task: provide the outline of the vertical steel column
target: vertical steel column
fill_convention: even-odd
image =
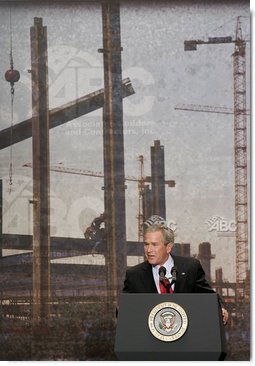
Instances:
[[[3,226],[3,188],[2,179],[0,179],[0,259],[2,256],[2,242]]]
[[[151,174],[152,200],[153,214],[159,215],[164,218],[166,218],[165,190],[165,173],[164,150],[164,146],[160,145],[160,141],[156,140],[151,148]]]
[[[215,257],[216,256],[211,253],[211,244],[208,242],[204,242],[199,244],[199,251],[198,258],[200,261],[205,273],[206,277],[209,282],[211,282],[211,259],[214,259]]]
[[[216,268],[215,275],[215,287],[216,287],[215,289],[217,293],[221,296],[223,296],[223,272],[221,267],[217,269]]]
[[[105,97],[103,121],[104,161],[104,178],[105,200],[106,225],[107,239],[107,254],[106,258],[107,272],[107,283],[110,307],[115,311],[114,306],[118,293],[122,289],[126,266],[126,227],[125,204],[124,156],[123,117],[123,110],[121,88],[122,75],[121,62],[120,12],[119,4],[114,1],[104,1],[102,5],[103,33],[103,49],[99,51],[103,52],[104,66],[104,77]]]
[[[171,252],[174,255],[190,257],[191,256],[190,251],[190,244],[188,243],[175,243],[173,248]]]
[[[191,256],[190,243],[182,243],[181,246],[181,256],[191,257],[189,256]]]
[[[42,18],[34,18],[34,25],[30,30],[31,42],[32,104],[32,131],[33,153],[33,318],[34,324],[43,323],[50,316],[50,218],[49,195],[49,135],[48,90],[48,70],[47,47],[47,28],[43,26]]]
[[[153,213],[152,206],[152,192],[149,186],[150,185],[145,185],[144,188],[142,195],[143,195],[143,218],[145,222]]]

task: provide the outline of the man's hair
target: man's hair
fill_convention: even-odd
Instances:
[[[161,231],[162,235],[163,235],[164,243],[166,245],[169,243],[173,243],[174,245],[174,234],[173,230],[166,226],[161,224],[151,224],[153,225],[147,226],[144,230],[144,235],[147,233]]]

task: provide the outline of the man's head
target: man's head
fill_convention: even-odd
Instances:
[[[174,234],[172,230],[167,226],[164,220],[158,216],[154,215],[145,222],[144,237],[144,249],[145,255],[149,263],[153,265],[163,265],[166,261],[173,247],[174,243]]]

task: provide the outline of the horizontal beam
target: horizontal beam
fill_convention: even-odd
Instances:
[[[97,91],[89,94],[56,108],[49,110],[49,129],[54,128],[98,109],[102,108],[104,104],[104,88]],[[30,118],[17,124],[13,126],[0,131],[0,150],[17,143],[32,137],[32,118]],[[135,93],[129,78],[127,78],[122,81],[122,98],[127,97]]]
[[[208,41],[200,40],[185,40],[184,43],[184,50],[187,51],[193,51],[197,50],[197,45],[212,44],[220,44],[231,43],[235,43],[236,41],[237,40],[233,40],[231,36],[226,36],[228,37],[210,37],[209,36]]]
[[[51,243],[50,245],[52,254],[52,258],[61,258],[82,255],[92,254],[93,252],[97,254],[104,254],[105,250],[103,244],[99,244],[99,245],[95,247],[95,242],[81,238],[55,237],[51,237]],[[2,234],[2,249],[23,250],[32,250],[32,235],[8,234]],[[141,242],[129,241],[127,243],[127,256],[143,256],[143,246]],[[4,258],[8,258],[4,257],[0,259],[0,264],[3,263]],[[16,257],[18,262],[21,261],[17,258],[21,255],[13,256],[12,257]],[[7,257],[9,258],[12,256]]]
[[[68,263],[51,263],[51,276],[54,283],[59,283],[60,287],[65,285],[69,281],[77,281],[77,276],[81,276],[81,279],[79,279],[79,283],[86,284],[88,280],[95,281],[102,276],[104,277],[106,269],[105,265],[78,264]],[[32,274],[33,270],[32,263],[21,263],[23,264],[8,266],[0,266],[0,273],[1,289],[7,286],[12,281],[20,281],[20,284],[27,280],[32,281]]]

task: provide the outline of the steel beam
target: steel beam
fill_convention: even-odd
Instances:
[[[55,258],[60,257],[65,257],[77,255],[86,255],[91,254],[94,247],[96,243],[80,238],[54,237],[50,237],[50,245],[51,253],[55,253],[55,255],[52,254]],[[2,245],[3,249],[22,250],[32,250],[32,235],[10,234],[2,234]],[[127,241],[127,256],[143,256],[143,246],[140,242],[136,241]],[[95,249],[94,254],[103,254],[104,256],[106,250],[103,243],[98,245]],[[3,262],[0,259],[0,265],[1,267]]]
[[[47,45],[47,27],[43,26],[42,18],[34,18],[34,26],[32,26],[30,31],[31,41],[31,62],[32,84],[32,134],[33,156],[33,320],[35,324],[46,321],[50,314],[50,216],[49,185],[49,119],[48,96],[48,68]]]
[[[60,106],[49,111],[49,128],[51,129],[66,123],[81,116],[89,113],[98,109],[102,108],[104,103],[104,89],[101,89],[86,95],[82,97]],[[24,140],[32,137],[32,120],[31,118],[17,124],[13,126],[0,131],[0,150],[10,146],[10,141],[15,144]],[[122,91],[122,99],[135,93],[131,83],[130,78],[122,79],[121,93]],[[10,137],[12,132],[12,140]]]

